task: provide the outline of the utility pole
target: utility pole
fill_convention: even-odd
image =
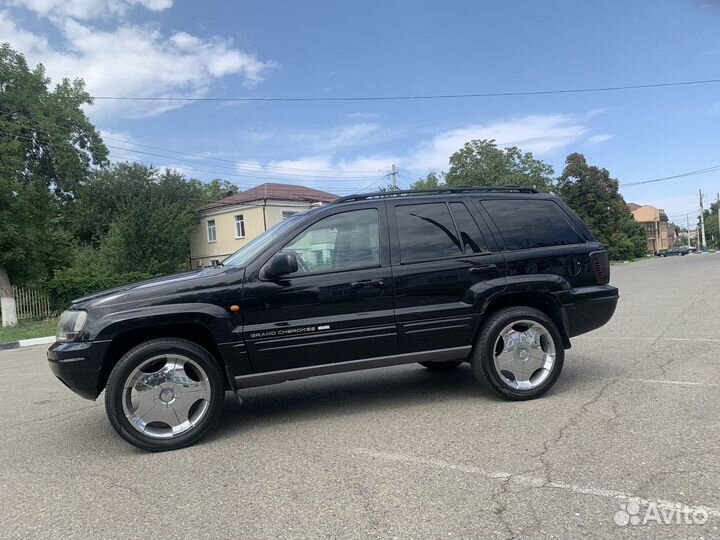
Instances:
[[[390,175],[392,176],[392,181],[393,189],[396,190],[397,188],[397,176],[398,172],[395,164],[393,163],[391,167],[391,171]]]
[[[718,236],[716,239],[716,250],[720,250],[720,193],[717,193],[717,207],[718,229]]]
[[[697,251],[704,251],[706,248],[706,243],[704,221],[704,217],[703,198],[702,191],[700,188],[699,192],[700,210],[700,224],[701,242],[700,247]]]

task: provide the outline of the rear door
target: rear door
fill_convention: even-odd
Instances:
[[[532,197],[528,198],[486,199],[481,202],[498,230],[496,235],[503,246],[507,267],[509,288],[523,289],[528,283],[527,276],[537,279],[547,279],[542,276],[553,275],[564,279],[573,287],[595,285],[597,281],[590,265],[589,252],[603,248],[594,241],[586,227],[580,228],[573,218],[558,202],[551,198]]]
[[[245,281],[243,309],[244,325],[243,333],[253,367],[258,372],[286,369],[396,354],[399,350],[393,310],[393,296],[385,201],[339,206],[334,211],[312,221],[279,251],[296,253],[300,268],[297,272],[273,281],[261,281],[256,272]]]
[[[504,259],[481,217],[469,201],[461,197],[427,199],[423,202],[389,200],[393,278],[396,314],[401,353],[452,348],[471,345],[477,326],[483,299],[505,288]]]

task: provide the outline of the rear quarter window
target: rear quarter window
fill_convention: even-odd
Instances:
[[[448,208],[444,202],[395,206],[395,211],[400,247],[400,258],[403,263],[457,256],[462,255],[462,246]]]
[[[576,244],[585,242],[563,211],[553,200],[508,199],[506,200],[486,200],[482,203],[498,228],[505,244],[505,249],[511,250]]]

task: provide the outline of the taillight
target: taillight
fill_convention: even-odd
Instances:
[[[590,263],[596,278],[597,283],[600,285],[608,284],[610,276],[610,270],[607,252],[603,250],[601,251],[597,251],[590,253]]]

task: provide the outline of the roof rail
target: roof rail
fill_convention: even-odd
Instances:
[[[426,195],[477,192],[499,192],[522,193],[541,193],[538,189],[531,187],[512,185],[506,185],[502,186],[466,186],[442,187],[430,189],[412,190],[405,190],[374,192],[363,194],[355,194],[342,197],[335,200],[332,204],[336,204],[348,202],[379,198],[385,198]]]

